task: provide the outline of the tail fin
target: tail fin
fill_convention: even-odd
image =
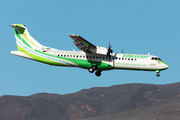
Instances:
[[[34,49],[32,50],[36,49],[40,49],[44,46],[39,43],[32,37],[31,36],[28,31],[25,25],[19,24],[12,24],[14,25],[9,25],[14,28],[14,31],[17,45],[18,51],[22,51],[28,49]]]

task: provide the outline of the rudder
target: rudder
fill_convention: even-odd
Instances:
[[[41,49],[43,46],[39,43],[32,37],[31,36],[28,31],[25,25],[19,24],[12,24],[14,25],[9,25],[14,28],[14,32],[16,40],[18,51],[22,51],[28,49],[34,49],[32,50],[37,49]]]

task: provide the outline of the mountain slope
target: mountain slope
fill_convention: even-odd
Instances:
[[[180,83],[175,83],[173,84],[163,85],[141,84],[131,84],[119,85],[108,87],[100,88],[102,87],[83,90],[76,93],[64,95],[53,94],[41,93],[25,97],[19,96],[4,96],[0,97],[0,119],[7,120],[37,120],[41,119],[46,120],[74,120],[94,117],[93,119],[101,120],[101,116],[105,120],[104,115],[107,115],[111,118],[119,115],[123,116],[127,119],[133,119],[129,116],[137,117],[137,119],[144,118],[155,118],[159,117],[164,116],[164,113],[172,114],[178,117],[175,113],[179,113],[179,108],[180,108],[179,104],[180,88]],[[170,111],[161,111],[164,109],[168,109]],[[171,109],[170,105],[177,110]],[[143,116],[138,114],[143,113]],[[159,116],[156,116],[156,112]],[[158,111],[157,113],[156,108]]]
[[[138,107],[134,109],[122,112],[115,113],[113,114],[103,115],[95,117],[86,118],[82,119],[78,119],[81,120],[111,120],[109,119],[116,120],[180,120],[180,97],[176,97],[172,98],[168,98],[168,99],[157,102],[150,105],[149,105]]]

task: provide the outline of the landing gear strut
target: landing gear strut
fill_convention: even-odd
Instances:
[[[161,75],[159,73],[161,72],[158,70],[156,70],[156,74],[157,72],[156,76],[159,77]]]

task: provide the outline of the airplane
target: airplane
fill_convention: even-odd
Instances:
[[[73,43],[82,51],[68,51],[60,50],[49,47],[42,45],[38,42],[30,35],[26,26],[22,24],[11,24],[13,25],[9,25],[14,28],[14,32],[18,51],[11,51],[11,54],[29,59],[37,61],[43,63],[56,66],[78,67],[81,68],[86,69],[91,73],[95,72],[96,70],[95,75],[99,77],[100,76],[102,71],[113,70],[113,69],[128,70],[152,71],[156,72],[157,77],[161,76],[159,75],[160,71],[165,70],[169,68],[168,64],[167,64],[161,60],[158,56],[150,55],[139,54],[117,53],[113,53],[113,50],[111,49],[112,45],[110,45],[110,43],[108,48],[96,46],[86,40],[80,36],[78,35],[73,34],[69,35],[74,41]]]

